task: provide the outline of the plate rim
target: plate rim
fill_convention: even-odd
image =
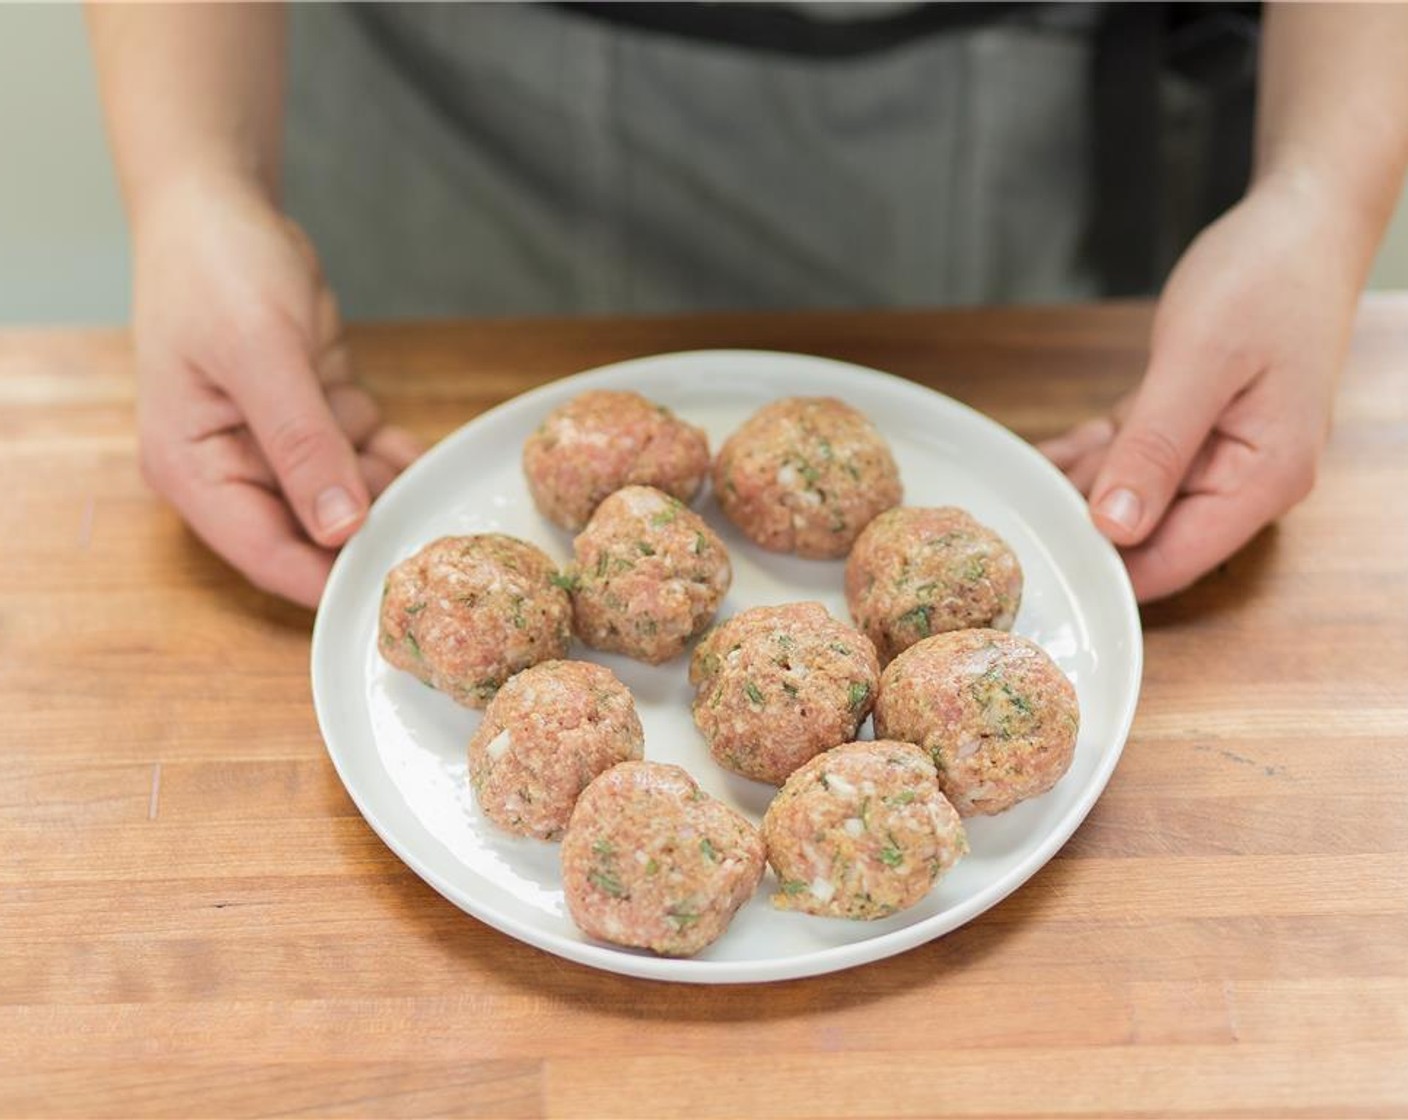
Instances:
[[[1102,796],[1127,744],[1142,689],[1144,652],[1142,622],[1128,574],[1114,546],[1092,528],[1096,551],[1118,591],[1128,628],[1130,689],[1115,722],[1116,739],[1077,799],[1040,843],[1003,876],[952,907],[913,924],[869,938],[777,959],[707,961],[642,955],[602,943],[567,939],[488,908],[434,870],[381,819],[348,773],[331,737],[330,683],[323,685],[329,659],[319,655],[334,624],[325,609],[353,566],[360,531],[337,554],[316,613],[310,646],[310,683],[320,735],[340,781],[366,823],[403,863],[457,909],[533,948],[604,971],[640,978],[683,983],[725,984],[774,982],[824,974],[887,959],[944,936],[1002,902],[1026,883],[1063,848]],[[1069,481],[1031,444],[995,420],[967,404],[915,380],[848,361],[804,352],[758,348],[698,348],[635,356],[554,378],[509,398],[473,416],[432,446],[378,496],[377,505],[409,486],[423,465],[453,454],[457,445],[473,438],[472,426],[499,414],[529,410],[539,399],[594,388],[593,383],[679,361],[778,358],[822,363],[848,375],[883,382],[905,393],[931,396],[953,408],[1062,483],[1063,500],[1078,517],[1088,521],[1085,502]]]

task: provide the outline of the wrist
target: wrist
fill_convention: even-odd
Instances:
[[[1257,171],[1247,193],[1247,200],[1264,200],[1285,207],[1288,220],[1309,233],[1318,233],[1328,239],[1357,293],[1366,279],[1397,198],[1380,199],[1360,189],[1346,178],[1309,160],[1284,158]]]
[[[193,206],[224,205],[265,207],[278,212],[277,200],[265,177],[256,169],[213,155],[206,158],[190,160],[179,167],[153,177],[130,192],[129,207],[129,222],[134,245],[139,246],[154,236],[155,232],[188,211]]]

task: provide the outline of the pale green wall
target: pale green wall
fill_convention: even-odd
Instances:
[[[1395,215],[1391,223],[1370,276],[1369,287],[1376,290],[1408,290],[1408,186],[1405,187]]]
[[[128,261],[126,237],[116,185],[103,137],[94,78],[86,43],[81,9],[75,5],[0,5],[0,323],[117,322],[127,318]]]
[[[71,4],[0,4],[0,323],[107,323],[123,321],[127,315],[127,245],[119,201],[104,142],[80,8]],[[1408,289],[1408,205],[1401,205],[1371,279],[1372,287]]]

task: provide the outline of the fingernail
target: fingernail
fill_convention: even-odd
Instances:
[[[1137,494],[1128,489],[1122,488],[1110,492],[1100,503],[1097,510],[1102,517],[1128,531],[1134,531],[1138,526],[1142,513],[1142,504]]]
[[[325,533],[338,530],[356,519],[360,511],[348,492],[340,486],[332,486],[321,492],[315,500],[314,516],[319,526]]]

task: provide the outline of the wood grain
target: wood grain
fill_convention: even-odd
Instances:
[[[0,851],[0,1113],[9,1116],[1036,1116],[1405,1116],[1408,1104],[1408,298],[1365,303],[1318,488],[1310,499],[1192,591],[1146,610],[1146,679],[1134,733],[1106,794],[1062,853],[1007,902],[949,936],[891,960],[833,976],[759,987],[685,988],[600,974],[520,945],[461,914],[413,876],[363,824],[328,763],[311,709],[307,672],[310,616],[251,591],[143,487],[135,467],[130,346],[121,332],[0,333]],[[352,333],[358,367],[396,420],[433,439],[515,393],[584,367],[661,350],[733,345],[808,351],[882,367],[940,389],[1036,439],[1110,405],[1140,376],[1150,308],[1128,304],[1087,308],[365,325]]]

